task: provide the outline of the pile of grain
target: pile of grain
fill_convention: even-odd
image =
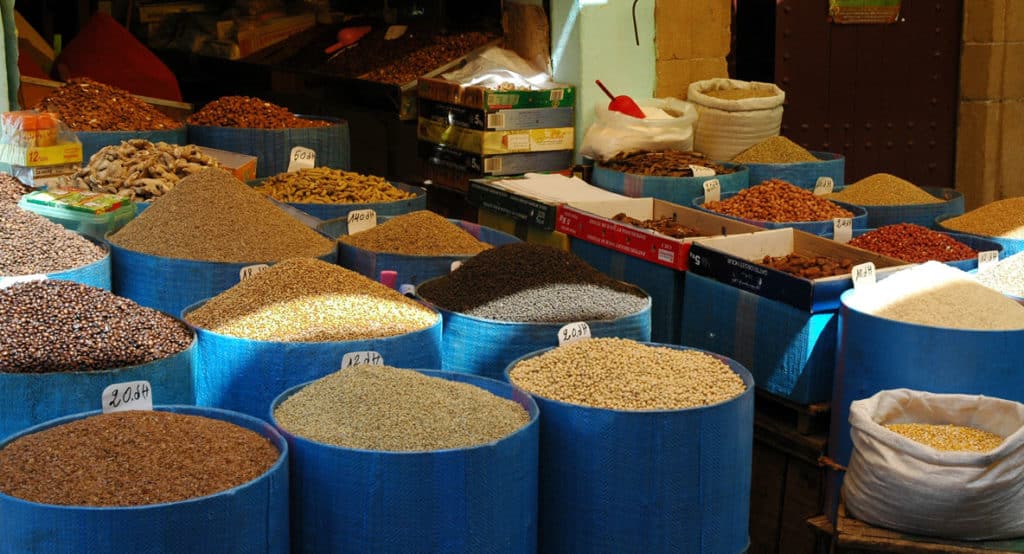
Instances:
[[[973,427],[945,424],[903,423],[899,424],[885,424],[885,428],[898,434],[925,445],[943,451],[961,451],[983,453],[996,449],[1001,445],[1004,439],[998,435]]]
[[[735,163],[750,164],[774,164],[816,162],[821,161],[810,152],[787,138],[783,136],[774,136],[766,139],[750,147],[736,155],[731,161]]]
[[[829,199],[859,205],[878,206],[941,203],[945,201],[936,197],[910,182],[890,174],[884,173],[877,173],[865,178],[845,187],[839,191],[824,196]]]
[[[1024,239],[1024,197],[1014,197],[1000,200],[990,203],[959,216],[941,222],[941,226],[955,231],[995,237],[1018,239]]]
[[[380,225],[353,235],[343,235],[338,239],[343,243],[366,250],[396,254],[430,256],[472,256],[492,247],[444,218],[429,211],[422,210],[394,217]]]

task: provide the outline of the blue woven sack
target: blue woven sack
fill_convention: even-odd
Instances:
[[[734,173],[718,175],[711,177],[672,177],[631,174],[613,170],[597,165],[593,168],[592,185],[630,197],[651,197],[689,207],[695,198],[704,194],[703,183],[711,179],[718,179],[722,193],[737,192],[748,187],[750,182],[750,174],[746,166],[722,162],[721,166],[737,169]]]
[[[845,158],[841,154],[815,151],[810,152],[820,161],[812,162],[806,162],[774,164],[744,163],[749,169],[749,182],[751,187],[770,179],[780,179],[805,189],[813,189],[819,177],[828,177],[832,179],[836,187],[842,187],[845,183]]]
[[[875,228],[898,223],[911,223],[930,228],[935,228],[936,218],[948,216],[956,216],[964,213],[964,199],[961,193],[949,188],[927,187],[920,187],[927,192],[943,202],[938,203],[895,205],[882,206],[862,205],[868,212],[867,228]]]

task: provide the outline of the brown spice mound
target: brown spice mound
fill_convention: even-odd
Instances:
[[[773,136],[762,141],[741,152],[733,158],[731,162],[747,164],[753,163],[764,164],[799,163],[806,162],[817,162],[821,161],[810,152],[784,136]]]
[[[474,255],[491,247],[456,225],[441,216],[425,210],[421,210],[395,217],[375,227],[353,235],[342,235],[339,241],[366,250],[399,254],[431,256]]]
[[[70,80],[67,84],[52,91],[35,105],[36,110],[57,113],[60,120],[70,128],[76,131],[124,131],[174,129],[183,127],[183,123],[175,121],[152,106],[122,89],[94,81],[88,78],[78,78]]]
[[[333,125],[330,121],[298,118],[288,109],[255,97],[239,96],[224,96],[207,104],[200,110],[189,117],[187,122],[191,125],[247,128],[256,129],[271,129],[325,127]]]
[[[806,190],[784,181],[776,179],[771,179],[748,189],[741,190],[735,195],[724,200],[704,203],[702,207],[711,211],[755,221],[787,222],[823,221],[839,217],[846,218],[853,217],[853,213]]]
[[[9,202],[15,204],[20,200],[23,195],[32,191],[31,187],[24,184],[17,178],[10,174],[0,172],[0,202]]]
[[[136,506],[179,501],[209,495],[249,482],[266,472],[278,460],[279,452],[267,439],[252,431],[230,423],[205,417],[155,411],[129,411],[91,416],[21,437],[0,450],[0,492],[29,501],[57,505],[111,506]]]

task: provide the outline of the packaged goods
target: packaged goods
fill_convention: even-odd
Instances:
[[[265,473],[277,460],[280,454],[268,440],[257,433],[227,422],[205,417],[158,411],[126,411],[92,416],[49,428],[17,439],[0,450],[0,491],[17,498],[45,504],[87,506],[135,506],[179,501],[208,495],[246,483]]]
[[[1003,293],[1019,297],[1024,297],[1024,252],[1009,257],[989,268],[979,271],[976,276],[978,281],[987,286]]]
[[[323,167],[302,169],[298,171],[283,173],[264,179],[255,189],[278,201],[292,203],[376,203],[400,200],[415,197],[414,193],[404,191],[393,186],[385,178]]]
[[[422,210],[394,217],[380,225],[353,235],[343,235],[338,239],[342,242],[366,250],[399,254],[430,256],[473,255],[492,247],[441,216],[425,210]]]
[[[341,267],[313,259],[297,258],[286,260],[242,281],[186,315],[185,319],[193,325],[224,335],[261,341],[301,342],[345,341],[396,336],[428,328],[437,322],[438,316],[431,310],[388,287]]]
[[[647,151],[620,153],[602,163],[605,168],[631,174],[674,177],[694,177],[693,172],[690,166],[695,165],[712,169],[716,175],[729,174],[735,172],[734,168],[721,166],[706,158],[702,153],[673,150],[662,150],[658,151]]]
[[[224,170],[211,168],[202,170],[183,179],[160,200],[110,237],[111,242],[123,248],[156,256],[217,262],[265,262],[300,256],[320,256],[334,249],[333,242],[305,226]]]
[[[0,276],[13,276],[50,273],[68,270],[98,261],[106,255],[103,248],[51,221],[40,215],[24,210],[13,204],[0,203]]]
[[[825,195],[829,199],[858,205],[879,206],[937,203],[945,202],[910,182],[890,174],[878,173],[865,178],[845,187],[840,191]]]
[[[849,245],[913,263],[921,263],[931,260],[943,262],[965,260],[977,256],[977,251],[949,236],[915,224],[893,224],[870,231],[850,240]]]
[[[30,111],[5,112],[0,119],[0,161],[10,165],[11,174],[27,184],[37,187],[48,185],[62,177],[75,172],[82,159],[82,144],[72,131],[58,119],[57,115],[49,112]]]
[[[704,203],[703,207],[708,210],[756,221],[783,222],[819,221],[837,218],[849,218],[855,216],[850,211],[815,195],[809,191],[777,179],[771,179],[750,188],[739,191],[736,195],[721,201]]]
[[[640,220],[629,216],[624,213],[618,213],[612,217],[613,220],[625,223],[642,228],[648,229],[676,238],[701,237],[704,233],[696,229],[680,224],[672,216],[665,216],[652,219]]]
[[[99,192],[116,194],[127,197],[134,201],[148,201],[164,195],[176,186],[181,179],[209,167],[218,167],[218,162],[200,151],[199,147],[192,145],[172,145],[162,142],[153,143],[142,139],[132,139],[119,144],[104,147],[94,154],[87,165],[78,170],[75,174],[62,179],[59,185],[65,188],[78,188]]]
[[[482,318],[519,322],[565,322],[614,319],[644,310],[648,304],[647,296],[635,287],[612,279],[597,271],[574,255],[553,247],[527,243],[516,243],[485,250],[448,275],[427,282],[417,288],[417,295],[444,309]]]
[[[538,356],[520,361],[508,371],[510,382],[544,398],[578,405],[619,410],[672,410],[711,405],[731,399],[743,393],[746,388],[741,378],[724,362],[703,352],[646,345],[632,340],[611,338],[594,338],[566,344]]]
[[[782,135],[767,138],[734,156],[731,161],[738,163],[776,164],[810,162],[820,162],[812,153]]]
[[[32,191],[32,188],[24,184],[16,177],[7,173],[0,172],[0,202],[17,203],[23,195]]]
[[[311,383],[281,403],[274,412],[275,420],[288,432],[317,442],[349,448],[386,451],[422,451],[466,448],[499,440],[524,426],[529,420],[528,414],[517,402],[499,397],[474,385],[426,376],[416,371],[385,366],[358,365],[349,367]]]
[[[962,451],[983,453],[988,452],[1000,446],[1005,438],[975,427],[949,424],[907,423],[894,423],[882,425],[887,429],[924,445],[943,451]]]
[[[124,90],[82,77],[69,80],[65,85],[55,89],[46,96],[35,106],[36,110],[56,113],[61,121],[76,131],[136,131],[181,128],[183,123],[175,121],[152,106]]]
[[[850,297],[849,304],[856,309],[879,317],[925,326],[975,330],[1015,330],[1024,329],[1024,307],[1006,296],[981,284],[962,271],[934,261],[894,273],[866,290],[859,290]]]
[[[0,290],[0,318],[5,324],[0,336],[0,371],[11,373],[36,373],[102,370],[137,365],[164,358],[185,350],[192,343],[193,337],[187,326],[171,317],[100,289],[72,282],[51,280],[21,283]]]
[[[288,109],[254,97],[240,96],[224,96],[205,105],[201,110],[189,116],[188,121],[190,125],[203,126],[234,127],[260,129],[280,129],[331,126],[331,122],[321,120],[298,118]]]
[[[798,254],[790,254],[778,257],[765,256],[760,263],[769,267],[808,279],[815,279],[839,275],[845,275],[850,273],[853,265],[852,261],[848,259],[838,259],[825,256],[806,256]]]
[[[957,231],[987,236],[1017,239],[1024,239],[1024,197],[1015,197],[994,201],[957,217],[947,219],[941,222],[942,227]]]

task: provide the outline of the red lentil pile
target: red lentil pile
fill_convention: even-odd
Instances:
[[[942,262],[956,261],[970,259],[977,256],[977,251],[945,234],[931,230],[919,225],[903,223],[885,226],[866,233],[851,240],[850,245],[912,263],[921,263],[931,260]]]
[[[839,217],[853,217],[853,213],[804,189],[779,179],[770,179],[748,189],[741,190],[736,195],[724,200],[715,202],[707,202],[702,206],[707,210],[755,221],[786,222],[821,221]]]
[[[207,104],[200,110],[188,117],[188,123],[192,125],[265,129],[324,127],[332,125],[330,121],[298,118],[288,109],[255,97],[239,96],[224,96]]]

